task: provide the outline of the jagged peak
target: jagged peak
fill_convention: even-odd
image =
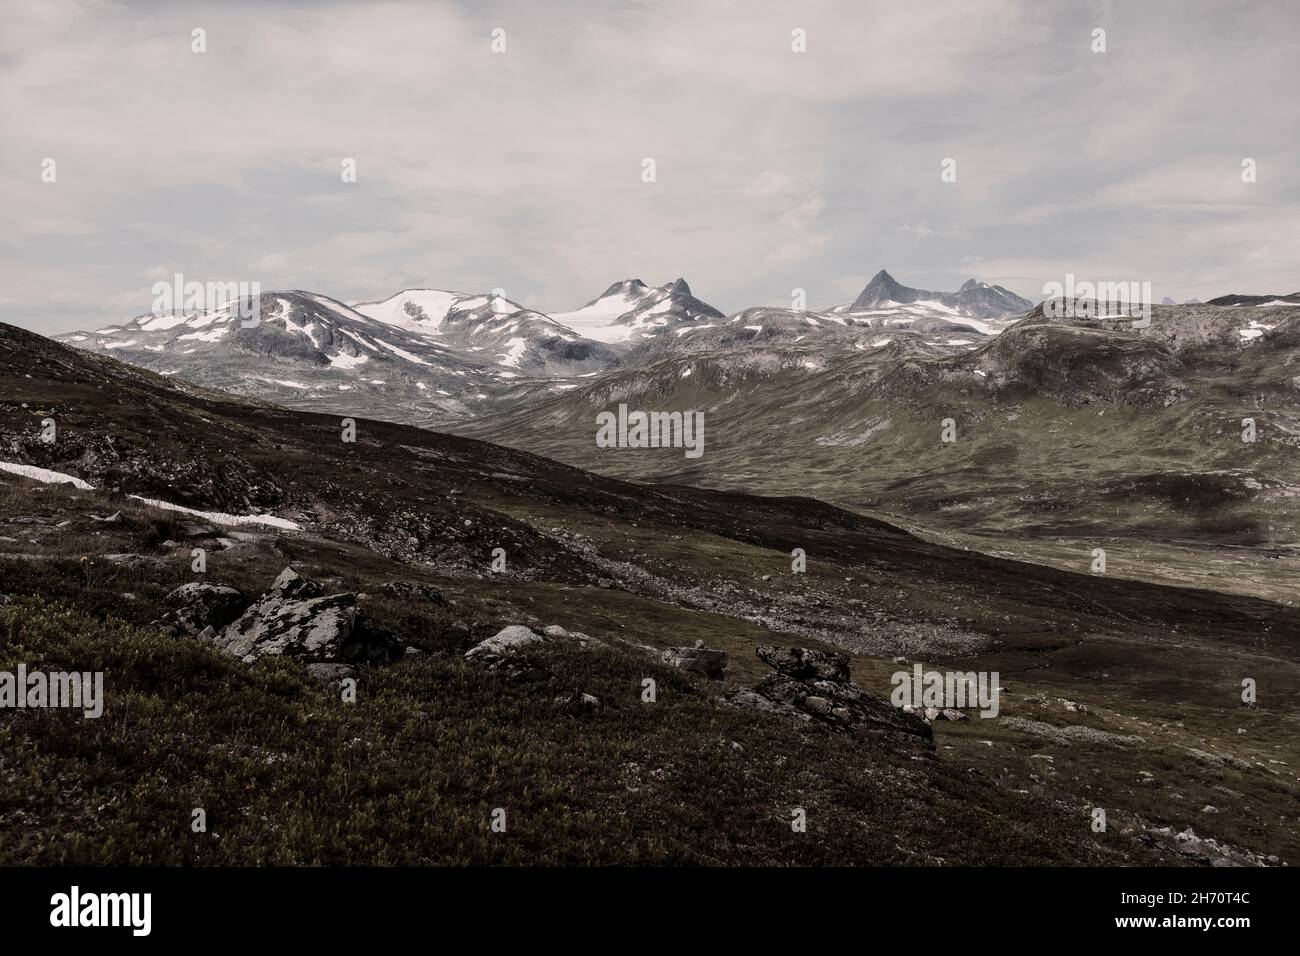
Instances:
[[[616,282],[606,289],[598,298],[604,298],[615,295],[642,294],[649,291],[649,287],[639,278],[632,278]]]

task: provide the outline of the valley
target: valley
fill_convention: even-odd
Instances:
[[[5,717],[0,762],[0,818],[23,826],[6,859],[55,863],[507,863],[1296,864],[1300,607],[1254,594],[1127,576],[1124,546],[1110,548],[1115,574],[1094,575],[1061,559],[1026,563],[972,550],[975,532],[934,530],[926,507],[915,531],[818,499],[834,478],[883,475],[891,459],[865,454],[834,464],[845,444],[819,444],[813,430],[796,447],[828,454],[820,471],[778,454],[746,452],[723,399],[706,406],[708,475],[676,450],[605,449],[613,462],[663,479],[648,485],[555,462],[593,449],[595,390],[537,407],[573,430],[548,456],[358,415],[355,443],[341,442],[339,417],[230,396],[0,325],[0,445],[8,462],[78,478],[86,489],[0,472],[0,670],[20,662],[105,672],[105,720],[25,712]],[[768,644],[843,654],[858,692],[888,698],[892,673],[914,666],[1001,674],[998,718],[926,719],[933,744],[897,732],[846,734],[768,704],[738,706],[771,669],[755,652]],[[271,608],[286,566],[356,615],[369,657],[320,662],[272,654],[246,663],[166,621],[183,584],[220,587]],[[232,529],[147,506],[143,497],[207,512],[271,515],[282,525]],[[470,653],[510,626],[550,635],[486,668]],[[669,664],[698,645],[727,655],[722,678],[706,678]],[[705,354],[684,389],[736,381],[723,361]],[[221,840],[179,839],[194,806],[207,807]],[[993,361],[976,350],[937,361],[954,378]],[[879,356],[849,347],[863,380],[890,381]],[[917,436],[893,454],[919,466],[962,447],[924,451]],[[66,795],[56,803],[35,800],[20,782],[33,772]],[[495,838],[487,822],[499,806],[515,821],[512,839]],[[861,505],[904,501],[881,476]],[[916,432],[933,431],[947,398],[916,414]],[[779,395],[768,410],[750,395],[746,416],[775,424]],[[339,700],[340,674],[357,683],[356,704]],[[805,810],[809,830],[791,832],[790,808]],[[722,487],[743,480],[768,490],[764,497]],[[1032,400],[1018,406],[1022,415],[1053,422]],[[1090,508],[1095,481],[1069,488]],[[851,391],[842,399],[855,415],[871,412]],[[58,423],[57,442],[40,440],[44,419]],[[1242,679],[1257,683],[1258,700],[1242,703]],[[194,574],[193,548],[206,550],[206,571]],[[794,548],[807,554],[805,572],[792,569]],[[659,688],[654,704],[643,699],[647,677]]]

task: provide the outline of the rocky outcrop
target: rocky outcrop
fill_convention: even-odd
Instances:
[[[465,657],[470,660],[488,663],[500,658],[514,654],[531,645],[542,643],[547,639],[522,625],[513,625],[504,628],[491,637],[484,640],[466,652]]]
[[[502,629],[492,636],[480,642],[465,653],[465,659],[502,674],[513,680],[530,680],[542,677],[546,670],[537,662],[526,657],[527,651],[563,641],[588,646],[600,643],[580,632],[571,632],[557,625],[547,626],[540,635],[526,626],[512,625]]]
[[[387,663],[402,657],[403,649],[390,634],[367,625],[358,613],[356,595],[349,593],[323,595],[319,585],[300,576],[290,568],[285,568],[268,591],[236,620],[215,635],[214,642],[220,649],[249,663],[266,656],[287,656],[309,663]]]
[[[197,635],[211,628],[213,632],[222,629],[238,618],[250,602],[242,592],[232,587],[195,582],[191,582],[177,587],[164,598],[164,605],[168,608],[159,624],[173,633]]]
[[[662,655],[665,663],[683,670],[700,674],[711,679],[720,679],[724,676],[727,665],[727,654],[723,651],[706,648],[697,643],[695,647],[674,647],[666,649]]]
[[[888,734],[916,738],[932,743],[933,733],[928,723],[919,716],[897,709],[888,700],[866,693],[849,679],[849,660],[846,654],[795,647],[783,648],[763,645],[756,649],[757,656],[775,669],[753,689],[735,692],[723,698],[726,703],[819,723],[837,732],[853,735]]]
[[[421,582],[399,581],[390,581],[379,586],[378,590],[387,595],[408,600],[422,601],[440,606],[448,606],[448,602],[441,592],[432,586]]]

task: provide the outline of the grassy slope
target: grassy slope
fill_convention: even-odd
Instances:
[[[346,704],[286,661],[244,667],[191,640],[167,637],[35,600],[0,609],[4,666],[38,661],[48,668],[106,670],[113,702],[102,720],[21,712],[0,722],[0,812],[7,834],[0,857],[3,863],[375,864],[542,863],[959,863],[1134,862],[1146,856],[1123,838],[1092,841],[1077,819],[1004,791],[977,772],[718,706],[704,687],[636,653],[618,649],[557,649],[542,656],[554,677],[540,685],[505,685],[456,658],[423,657],[370,673],[355,704]],[[595,693],[606,705],[588,717],[558,716],[553,697],[575,691]],[[508,832],[493,835],[487,822],[493,807],[506,807]],[[811,823],[806,835],[790,831],[790,808],[803,807]],[[659,682],[658,703],[640,702],[640,680],[649,675]],[[191,810],[207,810],[209,833],[190,833]]]
[[[1183,402],[1166,407],[1102,400],[1063,402],[1028,389],[994,388],[973,373],[998,342],[961,357],[922,360],[894,345],[869,354],[833,359],[829,369],[763,378],[729,371],[743,355],[722,352],[671,359],[651,368],[617,372],[533,409],[457,426],[458,432],[545,454],[597,472],[626,478],[783,495],[806,495],[945,535],[967,535],[966,543],[996,553],[1086,570],[1094,546],[1115,553],[1114,572],[1135,578],[1207,586],[1287,601],[1287,581],[1300,573],[1300,390],[1300,347],[1282,339],[1242,349],[1221,343],[1189,346],[1179,352],[1178,380],[1190,388]],[[692,461],[677,450],[596,449],[594,414],[621,401],[633,408],[703,409],[706,422],[706,454]],[[1260,432],[1255,444],[1240,441],[1241,419],[1254,417]],[[957,422],[957,442],[940,443],[940,422],[949,416]],[[1170,335],[1183,319],[1167,316],[1152,332]],[[1062,376],[1088,379],[1087,364]]]
[[[54,412],[67,439],[40,463],[119,482],[123,491],[166,489],[218,506],[231,487],[206,477],[231,473],[309,526],[307,534],[265,534],[210,556],[208,580],[259,591],[287,561],[338,588],[367,592],[366,612],[434,655],[369,674],[361,702],[348,711],[297,673],[214,660],[202,646],[151,632],[159,598],[190,575],[188,546],[166,547],[176,523],[111,492],[73,492],[0,476],[0,581],[21,603],[4,611],[0,661],[109,667],[110,688],[138,688],[104,721],[5,714],[0,826],[32,838],[11,860],[182,859],[188,847],[213,859],[384,859],[494,860],[511,850],[485,840],[485,810],[510,796],[526,821],[551,814],[529,843],[526,859],[667,860],[915,862],[1029,862],[1157,859],[1123,834],[1140,816],[1300,861],[1294,828],[1298,612],[1257,600],[1084,577],[948,550],[806,499],[775,500],[611,482],[507,450],[396,426],[362,421],[358,445],[340,445],[337,420],[193,394],[105,361],[92,363],[31,338],[9,346],[15,374],[0,376],[0,429],[26,435],[44,412]],[[664,646],[701,640],[732,652],[736,680],[747,685],[767,670],[752,657],[756,642],[831,643],[850,650],[861,685],[885,694],[892,655],[1004,672],[1004,714],[1144,736],[1141,745],[1060,745],[990,720],[938,726],[938,760],[810,733],[774,720],[717,709],[716,689],[663,673],[662,710],[639,711],[639,677],[658,670],[642,654],[621,649],[556,661],[556,686],[514,689],[464,667],[456,652],[507,623],[563,624],[603,638]],[[389,600],[373,590],[380,581],[414,577],[438,585],[454,600],[449,610]],[[788,853],[787,800],[834,824]],[[238,815],[262,792],[295,807],[319,790],[328,796],[287,820]],[[608,707],[584,723],[555,711],[559,690],[590,690]],[[193,846],[187,812],[204,804],[230,835]],[[131,574],[103,563],[102,555],[126,550],[154,556],[158,565]],[[1242,673],[1260,678],[1261,708],[1243,712],[1234,697]],[[118,463],[75,456],[109,442],[135,450]],[[507,545],[513,570],[502,578],[486,574],[489,549]],[[1086,810],[1094,804],[1113,810],[1110,834],[1091,835]],[[789,548],[808,548],[809,574],[789,575]],[[1229,753],[1239,764],[1193,759],[1191,749]],[[198,485],[175,480],[172,462],[198,469]],[[1058,695],[1090,704],[1087,716],[1062,711]],[[121,509],[123,522],[106,526],[87,516]],[[33,767],[58,786],[34,790]],[[1140,769],[1156,773],[1156,784],[1136,784]],[[213,696],[186,681],[212,678]],[[445,733],[423,739],[434,716]],[[336,835],[312,835],[313,818]],[[1222,812],[1202,817],[1202,799]],[[189,754],[172,768],[167,753]]]

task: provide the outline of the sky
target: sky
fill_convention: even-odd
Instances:
[[[789,306],[798,288],[814,310],[848,302],[881,267],[909,286],[945,291],[974,276],[1038,301],[1051,280],[1150,281],[1154,299],[1300,291],[1300,3],[1278,2],[873,2],[869,0],[588,2],[106,2],[102,0],[6,0],[0,7],[0,320],[47,333],[105,326],[151,310],[155,281],[258,282],[263,290],[308,289],[349,302],[376,300],[410,287],[476,292],[501,288],[510,299],[547,312],[576,308],[625,277],[657,285],[685,276],[697,296],[728,313],[754,305]]]

